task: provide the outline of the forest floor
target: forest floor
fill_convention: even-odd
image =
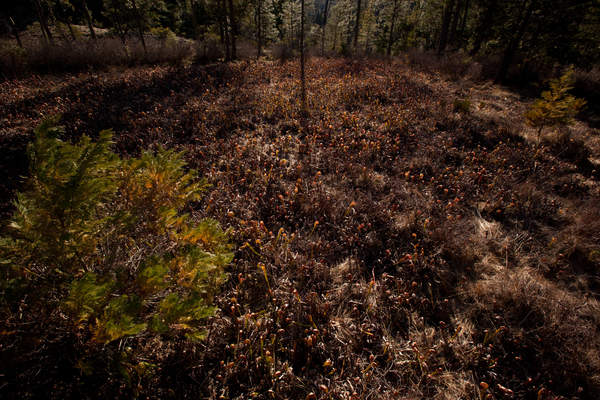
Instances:
[[[60,76],[40,76],[0,83],[1,220],[10,216],[10,203],[27,172],[26,146],[43,117],[59,113],[71,139],[111,127],[115,133],[115,150],[129,156],[158,144],[184,150],[189,164],[214,185],[194,212],[215,218],[231,231],[237,250],[228,281],[218,299],[219,312],[211,319],[208,339],[201,344],[138,340],[130,344],[139,358],[158,365],[152,376],[141,376],[128,388],[112,375],[99,372],[90,377],[68,363],[74,359],[60,342],[31,343],[14,337],[2,339],[5,364],[0,389],[10,396],[95,397],[100,389],[107,396],[231,398],[447,399],[518,398],[544,399],[565,398],[596,399],[600,396],[600,135],[579,121],[570,129],[545,135],[539,144],[522,117],[530,101],[494,84],[447,80],[441,75],[416,71],[402,62],[313,58],[308,65],[309,115],[299,115],[298,63],[247,62],[188,68],[144,67]]]

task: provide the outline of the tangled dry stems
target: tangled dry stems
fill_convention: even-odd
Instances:
[[[117,345],[130,347],[138,360],[150,360],[158,366],[150,375],[138,374],[129,387],[115,373],[100,369],[92,378],[56,359],[56,344],[42,333],[43,351],[21,339],[7,347],[14,373],[5,379],[27,385],[8,384],[8,391],[40,393],[52,384],[56,398],[65,393],[92,393],[99,388],[118,397],[132,395],[225,398],[480,398],[484,397],[595,398],[599,392],[597,285],[599,225],[587,216],[597,213],[598,186],[596,173],[557,155],[546,145],[539,149],[521,136],[521,126],[497,113],[493,118],[476,106],[468,114],[453,111],[453,102],[464,88],[398,62],[314,59],[309,65],[310,118],[303,122],[300,115],[296,64],[265,61],[173,69],[162,67],[130,69],[121,74],[75,75],[63,82],[40,77],[3,84],[0,89],[10,100],[0,106],[5,116],[2,147],[17,160],[27,133],[42,113],[62,112],[67,130],[76,134],[114,127],[119,153],[134,154],[156,143],[187,149],[188,161],[215,186],[194,212],[214,217],[235,232],[233,239],[239,246],[226,288],[217,299],[221,312],[211,320],[209,339],[203,344],[129,339]],[[12,174],[23,174],[25,165],[4,166]],[[46,357],[33,364],[25,360],[40,350]],[[50,371],[44,381],[36,377],[40,366]],[[572,189],[581,190],[583,202],[569,195]],[[36,95],[35,88],[52,86],[53,90]],[[25,307],[23,313],[32,317],[41,311]],[[16,329],[23,323],[13,318],[7,322]],[[17,182],[2,182],[10,193]]]

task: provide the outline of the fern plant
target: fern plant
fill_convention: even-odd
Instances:
[[[536,100],[529,110],[525,114],[527,124],[534,128],[537,128],[537,135],[538,143],[544,127],[566,126],[572,123],[573,119],[586,103],[584,100],[576,98],[569,93],[572,88],[575,81],[573,68],[571,67],[559,78],[550,81],[550,90],[542,92],[541,99]]]
[[[18,194],[15,212],[9,227],[10,235],[0,241],[3,262],[11,274],[26,278],[47,303],[54,301],[59,310],[69,317],[69,327],[79,332],[87,330],[88,344],[105,344],[124,337],[140,335],[173,335],[184,334],[190,339],[201,339],[204,335],[204,321],[215,312],[213,297],[226,277],[224,269],[233,259],[227,235],[215,220],[207,219],[197,220],[183,212],[190,202],[197,201],[208,185],[193,171],[187,171],[182,154],[171,150],[159,149],[156,153],[146,152],[139,158],[123,160],[110,150],[112,133],[108,131],[101,132],[96,142],[84,136],[76,145],[59,140],[62,130],[56,126],[58,119],[50,119],[35,130],[36,138],[29,148],[31,163],[30,177],[24,191]]]

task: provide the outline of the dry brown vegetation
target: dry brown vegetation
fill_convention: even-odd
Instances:
[[[53,25],[51,30],[56,39],[51,44],[44,41],[38,24],[21,33],[20,37],[23,47],[19,47],[15,40],[0,37],[0,80],[21,78],[34,74],[59,73],[95,70],[103,70],[120,66],[154,65],[158,64],[179,65],[189,63],[193,60],[203,63],[214,62],[222,57],[221,50],[214,40],[195,41],[178,37],[168,31],[160,30],[145,35],[145,49],[139,39],[131,36],[119,37],[104,29],[96,28],[97,40],[91,40],[87,26],[73,25],[75,40]]]
[[[11,44],[4,45],[0,42],[0,79],[4,80],[35,74],[73,72],[94,69],[106,69],[110,67],[144,65],[161,63],[175,65],[182,64],[194,58],[193,42],[180,39],[162,39],[151,37],[146,38],[146,51],[138,40],[128,39],[124,41],[114,37],[103,37],[95,41],[85,41],[61,42],[53,44],[33,43],[23,49]],[[201,58],[210,58],[214,61],[217,57],[199,46],[198,53]]]
[[[148,67],[56,77],[32,77],[0,84],[0,131],[3,219],[10,213],[10,200],[28,169],[24,150],[33,127],[46,115],[61,113],[66,130],[74,136],[114,128],[117,152],[128,156],[159,144],[186,150],[188,162],[214,185],[195,212],[218,219],[223,227],[231,227],[238,248],[205,343],[127,339],[107,346],[107,352],[128,350],[133,360],[149,362],[156,367],[130,374],[130,382],[101,362],[92,372],[77,369],[76,337],[57,336],[49,322],[24,299],[17,308],[3,306],[1,391],[8,397],[95,397],[99,391],[107,397],[198,398],[480,399],[484,398],[595,399],[600,395],[600,212],[598,174],[598,133],[580,122],[571,130],[549,135],[538,148],[522,118],[528,102],[498,87],[461,80],[449,80],[434,72],[419,72],[402,62],[315,59],[308,62],[309,117],[300,116],[297,63],[261,61],[186,68]]]

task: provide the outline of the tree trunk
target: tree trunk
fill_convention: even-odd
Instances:
[[[223,23],[223,19],[221,15],[219,15],[217,19],[219,35],[220,42],[223,46],[225,39],[225,37]]]
[[[464,10],[461,21],[459,31],[461,36],[463,35],[466,28],[466,24],[470,7],[470,0],[466,0]]]
[[[332,52],[335,52],[337,48],[338,32],[338,20],[336,16],[336,22],[334,26],[334,38],[332,46]]]
[[[194,35],[194,40],[198,40],[199,38],[199,34],[198,21],[196,13],[196,0],[192,0],[188,3],[185,4],[189,4],[189,11],[192,17],[192,27]]]
[[[520,43],[525,33],[536,2],[535,0],[531,0],[520,16],[520,22],[518,27],[509,42],[504,52],[499,70],[495,80],[496,83],[504,82],[509,69],[513,61],[514,57],[520,46]]]
[[[66,24],[70,33],[71,37],[73,41],[77,41],[77,38],[72,27],[71,23],[67,20],[66,19]]]
[[[230,50],[229,31],[228,16],[226,0],[219,0],[219,6],[220,8],[218,16],[219,31],[220,35],[221,44],[225,46],[225,61],[230,61],[231,59]]]
[[[498,4],[498,0],[490,0],[489,4],[485,11],[483,16],[480,20],[478,25],[474,43],[472,50],[470,51],[470,55],[473,56],[477,54],[481,48],[482,44],[486,37],[488,31],[493,21],[496,10]]]
[[[124,47],[127,54],[129,54],[126,45],[126,35],[127,33],[125,28],[122,23],[122,21],[118,18],[116,18],[114,22],[114,26],[117,33]]]
[[[464,43],[464,37],[468,15],[468,13],[470,6],[470,0],[466,0],[463,14],[460,25],[458,36],[459,44],[459,48],[463,48],[462,47]]]
[[[325,31],[327,23],[328,15],[329,0],[326,0],[325,5],[323,18],[322,25],[321,46],[321,56],[325,55],[324,54]]]
[[[293,3],[290,2],[289,25],[289,36],[290,46],[291,48],[295,48],[295,37],[294,33],[293,16]]]
[[[361,12],[362,0],[357,0],[357,11],[354,30],[354,47],[356,50],[358,43],[358,39],[360,28],[360,18]]]
[[[307,111],[306,87],[305,70],[305,56],[304,41],[305,15],[305,0],[301,0],[301,14],[300,51],[301,77],[301,104],[303,116]]]
[[[460,12],[462,8],[463,2],[463,0],[460,0],[456,1],[455,7],[452,19],[450,31],[448,41],[448,43],[452,45],[455,42],[456,38],[456,33],[458,28],[458,24],[460,17]]]
[[[393,10],[390,23],[390,29],[386,53],[388,57],[391,56],[392,47],[394,38],[393,35],[394,35],[395,21],[397,16],[397,12],[398,0],[394,0],[393,6]]]
[[[138,31],[139,36],[144,50],[144,54],[147,55],[147,49],[144,37],[144,31],[143,27],[142,16],[137,7],[136,0],[132,0],[132,3],[133,9],[136,15],[136,20]]]
[[[230,59],[234,61],[237,57],[236,44],[237,28],[237,24],[235,16],[235,11],[234,7],[233,0],[228,0],[228,9],[229,15],[230,31],[229,35],[230,43]]]
[[[226,25],[224,32],[225,36],[225,49],[226,53],[225,56],[225,61],[231,61],[232,59],[231,55],[230,42],[230,34],[228,29]]]
[[[56,30],[59,34],[63,40],[64,42],[68,42],[68,39],[64,31],[60,25],[59,21],[56,17],[53,10],[52,5],[53,4],[46,3],[48,6],[48,15],[51,25],[55,27]]]
[[[369,54],[369,40],[371,32],[371,29],[372,25],[369,20],[367,24],[367,27],[365,35],[365,43],[364,48],[365,54]],[[368,6],[369,5],[365,4],[365,9],[368,9]]]
[[[262,0],[257,0],[257,59],[261,57],[262,53]]]
[[[54,42],[52,34],[48,26],[47,16],[45,12],[42,4],[40,0],[36,0],[35,4],[39,22],[40,22],[40,26],[42,33],[42,35],[47,43],[52,43]]]
[[[23,45],[19,34],[18,29],[15,22],[12,17],[9,17],[9,21],[13,35],[14,35],[19,47],[23,49]]]
[[[449,29],[454,7],[456,0],[446,0],[446,2],[442,18],[442,24],[438,44],[438,55],[443,54],[447,45]]]
[[[96,36],[90,12],[89,11],[86,1],[83,1],[82,4],[83,13],[87,23],[92,39],[95,41],[97,37]]]

